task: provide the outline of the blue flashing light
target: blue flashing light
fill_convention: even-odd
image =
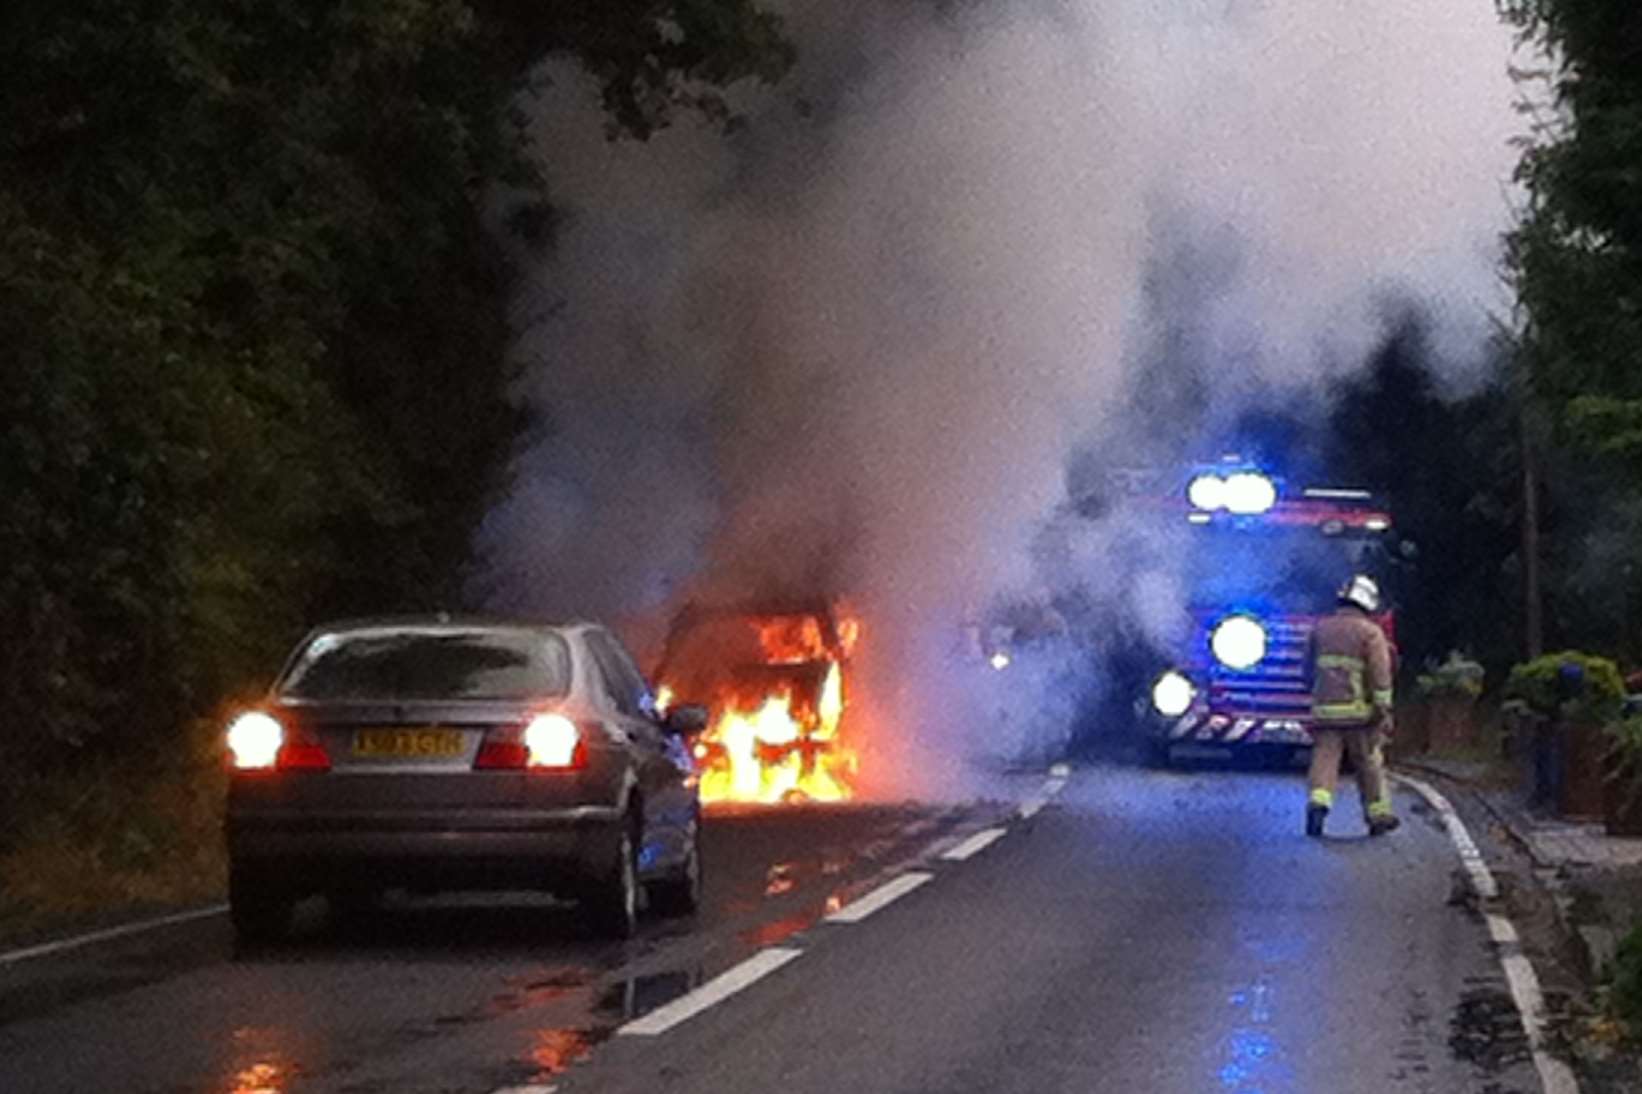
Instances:
[[[1225,474],[1205,473],[1195,476],[1187,486],[1187,500],[1196,511],[1209,513],[1224,510],[1235,515],[1257,515],[1268,511],[1276,505],[1278,494],[1276,483],[1270,477],[1256,470],[1240,470]]]

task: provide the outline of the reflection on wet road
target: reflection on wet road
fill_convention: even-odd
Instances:
[[[1266,773],[1096,768],[1011,784],[1008,803],[951,808],[752,810],[715,815],[707,828],[708,904],[695,921],[650,921],[635,942],[616,946],[582,937],[566,907],[531,898],[396,899],[373,915],[332,925],[317,901],[290,946],[235,958],[224,923],[200,923],[132,943],[5,970],[0,985],[0,1090],[409,1094],[554,1087],[559,1094],[736,1094],[1137,1092],[1248,1094],[1528,1094],[1538,1088],[1519,1023],[1480,916],[1449,899],[1456,855],[1437,824],[1413,823],[1383,841],[1354,835],[1345,816],[1334,838],[1313,842],[1300,834],[1298,777]]]
[[[767,979],[656,1038],[618,1037],[557,1083],[560,1093],[638,1094],[664,1087],[671,1094],[832,1094],[839,1090],[942,1094],[1203,1094],[1527,1094],[1540,1090],[1494,949],[1479,918],[1449,901],[1456,852],[1437,826],[1415,822],[1390,839],[1369,840],[1343,816],[1333,839],[1308,841],[1300,828],[1303,787],[1296,775],[1223,771],[1151,772],[1113,768],[1077,771],[1057,801],[970,859],[933,868],[934,879],[858,927],[829,924],[805,936],[801,956]]]
[[[704,911],[692,920],[650,919],[632,944],[610,944],[585,937],[569,907],[531,895],[394,896],[369,914],[332,922],[321,899],[299,908],[297,935],[279,948],[236,955],[227,923],[220,918],[0,969],[0,1090],[9,1093],[98,1090],[278,1094],[306,1090],[487,1092],[502,1085],[544,1082],[583,1061],[622,1024],[676,999],[755,950],[810,928],[849,893],[987,808],[858,807],[733,811],[710,818],[703,834],[707,874]]]

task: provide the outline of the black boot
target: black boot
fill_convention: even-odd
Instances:
[[[1307,806],[1305,828],[1307,837],[1319,838],[1323,835],[1325,819],[1328,813],[1328,807],[1314,803]]]
[[[1387,815],[1370,816],[1367,821],[1369,835],[1377,837],[1396,830],[1400,825],[1400,819],[1396,815]]]

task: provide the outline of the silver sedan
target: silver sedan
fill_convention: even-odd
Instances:
[[[432,616],[355,621],[318,628],[297,647],[262,706],[238,715],[226,732],[231,768],[227,821],[232,919],[242,940],[268,940],[285,934],[297,899],[324,892],[335,907],[366,904],[385,889],[526,889],[547,891],[579,901],[591,926],[608,936],[629,937],[636,928],[643,889],[652,908],[675,915],[694,911],[700,894],[699,804],[688,736],[705,726],[704,710],[685,706],[658,716],[649,687],[618,638],[599,625],[533,626]]]

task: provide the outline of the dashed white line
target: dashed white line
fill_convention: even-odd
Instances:
[[[1529,1042],[1533,1061],[1546,1094],[1579,1094],[1579,1084],[1570,1067],[1546,1051],[1547,1035],[1543,994],[1531,961],[1519,950],[1520,936],[1508,917],[1489,911],[1485,917],[1491,939],[1500,947],[1500,961]],[[1498,896],[1498,885],[1474,841],[1451,804],[1440,792],[1422,780],[1399,773],[1396,777],[1421,795],[1441,817],[1476,892],[1484,901]]]
[[[1019,806],[1017,812],[1020,819],[1031,819],[1065,788],[1070,772],[1065,764],[1058,764],[1050,769],[1050,777],[1046,780],[1038,794],[1028,799]]]
[[[56,941],[0,953],[0,966],[71,950],[168,926],[190,922],[223,914],[229,909],[225,903],[127,924]]]
[[[963,861],[978,853],[1006,834],[1006,829],[999,827],[981,830],[946,852],[940,858],[949,861]]]
[[[856,923],[916,889],[933,879],[933,875],[926,872],[910,871],[889,881],[868,893],[861,898],[826,916],[824,921],[832,923]]]
[[[499,1088],[491,1094],[554,1094],[557,1088],[555,1085],[521,1085]]]
[[[802,951],[792,948],[772,947],[760,951],[702,986],[617,1029],[618,1035],[641,1036],[659,1035],[748,987],[800,956]]]

